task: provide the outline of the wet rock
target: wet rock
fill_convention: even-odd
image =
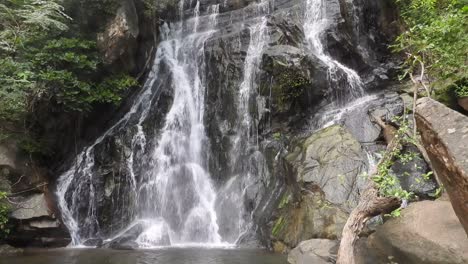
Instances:
[[[117,250],[133,250],[138,249],[139,246],[136,242],[132,241],[127,241],[123,242],[112,242],[109,244],[109,248]]]
[[[402,211],[402,216],[388,221],[383,225],[373,234],[368,238],[368,246],[371,251],[378,251],[388,256],[392,256],[393,262],[409,264],[457,264],[468,263],[468,239],[453,210],[449,201],[424,201],[411,204],[407,208]]]
[[[103,240],[100,238],[92,238],[88,239],[84,242],[83,243],[84,246],[99,247],[97,248],[102,247],[103,244]]]
[[[276,252],[286,252],[295,247],[302,241],[314,238],[320,238],[335,239],[341,236],[342,230],[347,219],[348,214],[337,206],[325,200],[324,195],[317,186],[310,186],[309,188],[314,190],[304,190],[300,201],[295,202],[291,194],[287,193],[284,195],[278,207],[279,212],[279,216],[274,223],[271,232],[271,236],[273,243],[273,247]]]
[[[326,79],[322,78],[326,72],[323,64],[314,57],[305,54],[302,49],[286,45],[276,45],[265,50],[262,61],[262,68],[265,74],[268,76],[269,80],[264,80],[260,89],[260,95],[265,96],[268,100],[268,105],[272,115],[286,113],[293,114],[307,109],[316,102],[320,101],[323,97],[326,90]]]
[[[24,250],[20,248],[16,248],[6,244],[2,245],[0,245],[0,255],[4,256],[7,255],[13,255],[22,253]]]
[[[103,248],[121,249],[123,250],[134,249],[138,248],[138,244],[135,242],[140,235],[144,232],[146,226],[144,222],[138,222],[131,226],[126,230],[124,231],[115,238],[112,240],[103,244]]]
[[[60,247],[68,245],[70,242],[70,238],[68,233],[65,228],[56,217],[52,210],[50,208],[45,194],[40,193],[22,197],[15,197],[11,198],[14,207],[10,215],[10,220],[13,225],[11,232],[7,239],[10,244],[17,246],[52,247]]]
[[[291,264],[307,264],[312,263],[316,264],[335,263],[332,261],[336,259],[337,250],[339,245],[337,241],[333,240],[323,239],[313,239],[302,242],[288,254],[288,262]]]
[[[103,54],[104,60],[107,64],[113,64],[119,61],[126,62],[122,64],[130,70],[135,68],[135,63],[134,59],[136,51],[137,38],[139,35],[138,15],[133,0],[125,0],[121,2],[121,6],[117,11],[116,15],[112,21],[107,25],[104,33],[98,34],[98,47]]]
[[[430,173],[429,167],[423,158],[417,147],[411,145],[403,147],[400,156],[391,167],[391,173],[398,178],[400,186],[405,190],[413,193],[420,198],[428,198],[435,197],[436,189],[439,187],[432,173]]]
[[[427,152],[433,167],[448,193],[455,211],[468,235],[468,158],[468,150],[466,142],[468,142],[468,117],[461,114],[449,108],[438,102],[428,98],[423,98],[418,100],[415,114],[418,130],[421,135],[423,145]]]
[[[286,158],[289,163],[297,172],[297,181],[318,186],[325,193],[325,199],[333,204],[340,205],[349,210],[356,205],[359,197],[358,191],[363,188],[366,180],[362,177],[362,173],[366,171],[367,167],[367,158],[359,142],[352,136],[348,130],[340,126],[332,126],[316,132],[305,140],[300,141]]]
[[[392,120],[393,117],[401,115],[403,112],[403,102],[397,93],[387,92],[386,93],[362,98],[355,103],[357,107],[350,107],[350,110],[345,113],[343,117],[343,124],[360,143],[370,143],[376,141],[380,136],[381,132],[381,128],[376,124],[371,121],[370,115],[382,117],[386,120]]]

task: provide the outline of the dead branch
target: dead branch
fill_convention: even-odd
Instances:
[[[359,203],[355,209],[352,212],[346,223],[342,233],[342,237],[337,259],[337,264],[355,264],[355,258],[354,249],[357,241],[368,220],[375,216],[382,214],[389,213],[400,207],[401,201],[395,197],[385,197],[381,196],[377,185],[371,180],[365,190],[360,197]],[[393,134],[393,137],[388,144],[384,155],[377,167],[393,158],[393,153],[397,150],[402,148],[399,137]],[[374,116],[375,121],[385,129],[396,130],[393,126],[393,129],[388,128],[390,125],[385,124],[381,118]],[[371,173],[371,178],[377,174],[377,171]]]

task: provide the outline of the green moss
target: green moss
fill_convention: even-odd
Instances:
[[[278,209],[281,209],[286,207],[289,203],[290,199],[290,195],[289,193],[285,193],[282,198],[278,206]]]
[[[288,104],[292,102],[297,98],[303,95],[305,90],[305,86],[309,84],[309,82],[304,76],[301,72],[295,71],[292,69],[285,69],[277,78],[277,82],[273,89],[273,94],[275,95],[276,103],[280,111],[287,109]]]
[[[282,215],[275,223],[275,224],[272,230],[272,235],[274,236],[278,236],[279,233],[283,228],[286,222],[284,218],[283,217]]]
[[[434,99],[442,103],[451,108],[453,108],[457,106],[457,100],[455,92],[452,86],[445,86],[444,88],[434,89]]]

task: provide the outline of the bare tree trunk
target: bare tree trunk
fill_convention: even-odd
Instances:
[[[371,182],[360,198],[359,204],[352,212],[343,230],[342,237],[337,259],[337,264],[354,264],[356,258],[354,252],[355,245],[358,239],[368,220],[377,215],[388,213],[400,207],[400,200],[395,197],[383,197],[379,195],[378,188]]]
[[[355,246],[360,234],[364,228],[369,219],[375,216],[391,212],[399,207],[401,202],[397,197],[384,197],[380,195],[379,190],[375,183],[372,180],[360,197],[359,203],[355,209],[352,212],[346,223],[342,233],[342,237],[337,259],[337,264],[354,264],[356,260],[354,252]],[[381,164],[393,158],[391,153],[401,148],[400,140],[395,135],[396,129],[393,127],[384,123],[380,118],[374,117],[376,122],[384,129],[384,135],[393,135],[385,138],[390,142],[388,142],[387,149],[382,159],[379,163],[377,167]],[[378,173],[376,171],[371,173],[371,177]]]

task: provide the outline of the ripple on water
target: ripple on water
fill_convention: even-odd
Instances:
[[[0,264],[100,264],[250,264],[287,264],[286,256],[258,249],[219,249],[193,248],[171,248],[152,250],[121,251],[106,249],[66,249],[44,250],[28,250],[23,253],[18,255],[4,256],[0,257]]]

